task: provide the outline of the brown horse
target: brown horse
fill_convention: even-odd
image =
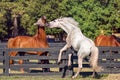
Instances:
[[[118,38],[113,35],[109,36],[103,35],[99,35],[101,36],[96,37],[94,43],[95,41],[96,46],[120,46],[120,42],[116,39]]]
[[[7,43],[8,48],[45,48],[49,47],[46,36],[45,29],[46,21],[46,17],[44,16],[40,18],[34,25],[37,25],[38,27],[38,29],[36,33],[33,37],[27,36],[18,36],[14,38],[10,38],[8,41],[8,45]],[[27,52],[27,54],[35,54],[40,56],[43,55],[47,55],[47,53],[45,52],[40,51],[38,52]],[[19,53],[15,51],[14,51],[12,52],[10,52],[10,56],[15,56]],[[21,60],[20,59],[19,64],[22,64],[23,62],[23,60]],[[13,64],[13,60],[10,60],[10,64]]]

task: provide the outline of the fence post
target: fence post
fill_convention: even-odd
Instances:
[[[4,53],[3,54],[5,58],[3,63],[4,67],[4,68],[3,72],[5,76],[9,76],[9,50],[10,49],[6,48]]]

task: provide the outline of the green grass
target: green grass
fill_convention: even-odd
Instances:
[[[61,78],[61,76],[12,76],[8,77],[2,76],[1,78],[0,76],[0,80],[72,80],[70,76],[69,77]],[[88,77],[83,78],[82,76],[79,76],[73,80],[103,80],[104,78],[105,77],[101,77],[100,79],[95,79],[88,76]]]
[[[78,77],[74,79],[71,79],[71,76],[70,75],[66,75],[66,77],[65,78],[61,78],[62,73],[61,75],[56,75],[48,76],[44,75],[46,76],[0,76],[0,80],[116,80],[120,80],[120,74],[111,74],[107,75],[109,74],[100,75],[96,78],[92,78],[91,75],[87,75],[81,74],[83,75],[78,75]],[[87,68],[83,69],[83,72],[90,71],[92,70],[90,69],[85,69]],[[21,73],[18,71],[12,71],[12,73]],[[53,71],[57,71],[54,67]],[[0,73],[2,73],[2,71],[0,68]],[[75,70],[76,72],[76,69]]]
[[[61,78],[61,76],[59,75],[45,76],[0,76],[0,80],[116,80],[120,80],[120,74],[111,74],[107,75],[103,74],[105,75],[101,75],[97,78],[93,78],[90,76],[85,76],[85,77],[81,75],[80,74],[77,78],[73,79],[70,77],[72,76],[66,76],[65,78]]]
[[[107,75],[103,74],[105,75],[100,75],[100,76],[96,78],[92,78],[91,75],[85,75],[87,76],[81,75],[80,74],[77,78],[73,79],[72,79],[70,75],[68,76],[67,74],[65,78],[61,78],[62,73],[61,75],[57,75],[47,76],[0,76],[0,80],[120,80],[120,74],[111,74]],[[82,72],[90,71],[93,69],[88,68],[84,68],[83,67]],[[20,71],[16,71],[13,70],[9,72],[13,73],[20,73]],[[51,71],[58,71],[60,70],[56,68],[52,68],[54,69],[51,69]],[[33,70],[39,70],[39,67],[38,69],[36,68],[34,69],[33,67]],[[2,71],[4,70],[0,69],[0,73],[4,72]],[[74,67],[74,71],[77,71],[76,67],[75,69]]]

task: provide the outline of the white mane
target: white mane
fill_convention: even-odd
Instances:
[[[71,17],[63,17],[65,18],[60,18],[62,19],[66,22],[70,23],[75,26],[78,27],[79,25],[80,24],[76,21],[74,21],[76,20]]]

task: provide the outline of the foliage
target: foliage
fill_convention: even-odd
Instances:
[[[109,3],[103,2],[104,3],[103,5],[100,1],[96,0],[76,0],[76,2],[72,2],[73,1],[71,0],[72,1],[68,3],[69,4],[68,8],[70,9],[69,14],[73,17],[80,23],[80,27],[85,35],[91,38],[93,38],[99,35],[101,30],[104,30],[105,31],[104,34],[108,34],[107,35],[112,33],[112,29],[115,27],[120,28],[120,26],[115,24],[120,22],[119,20],[120,18],[118,17],[120,17],[118,13],[117,14],[118,10],[114,9],[117,7],[113,6],[116,4],[111,1],[113,0],[108,0],[110,1]],[[116,22],[116,18],[117,16],[118,20]]]
[[[51,75],[45,76],[47,75],[41,76],[43,75],[39,76],[21,76],[23,77],[19,76],[2,76],[0,80],[71,80],[71,76],[70,75],[66,75],[66,77],[65,78],[61,78],[61,75]],[[104,76],[104,75],[100,77],[100,79],[93,78],[89,76],[86,76],[86,77],[79,75],[81,76],[79,76],[74,80],[98,80],[102,79],[103,80],[103,79],[107,80],[111,80],[114,79],[114,80],[119,78],[119,75],[115,76],[117,75],[113,76],[115,75],[108,77],[110,76]],[[112,79],[110,78],[113,77]]]
[[[16,14],[19,19],[20,19],[18,25],[19,35],[34,35],[37,27],[33,25],[34,23],[35,22],[43,15],[47,16],[47,20],[50,21],[54,19],[58,18],[62,16],[64,17],[65,16],[73,17],[76,21],[78,21],[80,26],[79,26],[84,34],[88,37],[93,39],[100,34],[101,30],[105,31],[104,32],[104,34],[110,35],[113,31],[115,29],[120,28],[120,4],[118,0],[73,0],[75,1],[71,0],[0,0],[0,35],[0,39],[4,38],[9,37],[12,35],[13,27],[14,29],[13,23],[13,19]],[[50,29],[46,28],[47,35],[48,34],[53,34],[60,33],[63,31],[60,29]]]

